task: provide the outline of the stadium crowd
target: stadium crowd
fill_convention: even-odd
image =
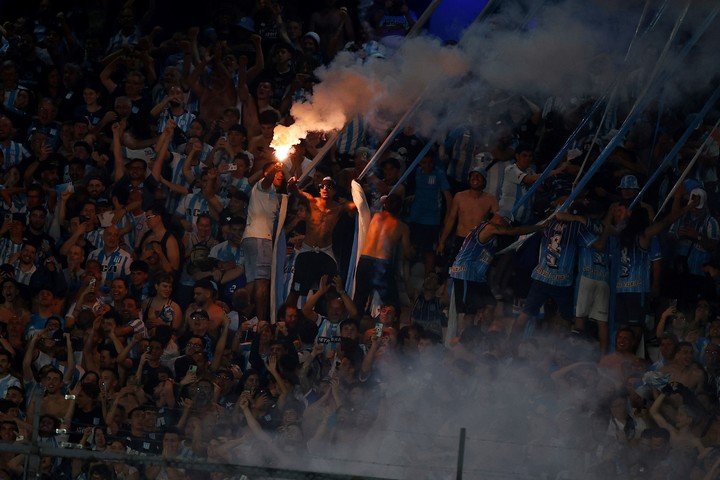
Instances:
[[[512,369],[525,371],[545,396],[544,422],[528,424],[527,433],[561,429],[569,413],[591,425],[581,470],[585,478],[717,478],[720,473],[720,281],[717,162],[720,133],[705,125],[698,129],[663,176],[632,209],[631,202],[685,128],[703,93],[674,108],[651,107],[568,210],[543,221],[565,199],[613,133],[608,126],[594,143],[587,132],[528,199],[525,195],[589,108],[594,98],[534,98],[497,92],[495,106],[478,114],[477,125],[460,126],[431,148],[404,183],[395,184],[426,142],[407,126],[361,182],[367,206],[353,203],[352,186],[383,139],[360,115],[349,120],[326,159],[298,181],[327,138],[323,132],[311,133],[280,163],[270,147],[275,125],[291,123],[290,106],[306,100],[319,80],[313,72],[344,50],[362,60],[391,57],[418,17],[404,0],[287,2],[275,0],[206,3],[204,11],[176,12],[170,2],[87,2],[44,0],[4,3],[0,67],[0,444],[37,442],[41,445],[259,465],[299,466],[304,458],[330,451],[353,458],[353,441],[388,423],[386,407],[395,401],[395,382],[440,399],[466,396]],[[43,457],[40,479],[192,479],[203,475],[189,469]],[[0,480],[23,478],[28,457],[0,449]],[[355,272],[350,268],[358,207],[372,212]],[[709,135],[706,149],[665,210],[656,211],[686,165]],[[284,225],[276,226],[283,193],[289,198]],[[536,232],[506,252],[518,236]],[[489,394],[474,398],[480,411]],[[33,417],[39,414],[39,431],[32,432]]]

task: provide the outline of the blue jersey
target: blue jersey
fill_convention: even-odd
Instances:
[[[315,343],[323,345],[324,349],[324,352],[335,351],[340,343],[340,332],[339,323],[334,323],[330,321],[325,317],[319,315],[317,324],[318,326],[318,332],[316,336]]]
[[[442,192],[451,190],[444,171],[436,167],[429,173],[425,173],[421,168],[417,168],[415,174],[415,197],[410,209],[410,213],[409,220],[418,224],[435,226],[440,224],[441,220],[441,196]]]
[[[469,173],[473,164],[475,141],[474,143],[472,132],[466,128],[459,128],[451,131],[445,142],[445,147],[450,153],[450,160],[447,170],[447,175],[455,180],[463,183],[467,183]]]
[[[584,223],[576,222],[567,222],[554,219],[544,228],[541,244],[539,261],[532,273],[531,277],[536,280],[550,285],[561,286],[569,286],[573,284],[577,256],[580,245],[588,246],[594,242],[596,238]]]
[[[708,214],[706,215],[694,216],[689,214],[685,214],[671,226],[670,232],[677,235],[677,231],[681,228],[689,228],[697,231],[700,236],[707,239],[714,240],[720,239],[720,228],[716,219]],[[712,254],[701,246],[700,242],[684,238],[677,242],[676,247],[675,254],[681,256],[687,257],[688,272],[694,275],[703,276],[702,265],[710,261]]]
[[[2,151],[4,159],[2,166],[2,171],[5,172],[12,166],[19,166],[26,158],[30,157],[30,154],[22,144],[12,141],[6,146],[0,143],[0,151]]]
[[[245,256],[241,246],[234,247],[227,241],[223,242],[218,244],[211,248],[209,255],[209,257],[225,262],[233,262],[238,266],[245,266]]]
[[[183,197],[176,209],[176,214],[192,224],[193,226],[196,225],[198,216],[202,214],[210,214],[210,207],[209,203],[205,198],[202,193],[198,190]],[[221,198],[216,195],[223,207],[227,206],[228,200],[227,198]]]
[[[336,145],[338,154],[344,154],[353,155],[358,148],[364,145],[366,134],[365,122],[359,114],[349,120],[342,132],[338,136]]]
[[[495,253],[497,241],[494,237],[484,243],[480,242],[478,237],[483,228],[487,225],[487,221],[477,226],[467,235],[455,260],[449,271],[450,276],[455,279],[465,280],[477,282],[487,282],[487,273]]]
[[[580,245],[578,265],[578,271],[581,276],[590,279],[608,283],[610,274],[609,263],[609,247],[607,242],[603,250],[598,250],[590,246]],[[591,221],[588,228],[594,235],[599,236],[603,230],[603,226],[601,222],[595,221]]]
[[[130,264],[133,262],[131,256],[124,250],[117,248],[108,254],[103,247],[90,253],[88,259],[97,260],[102,266],[102,277],[104,284],[109,285],[114,278],[127,278],[130,273]]]
[[[616,293],[645,293],[649,290],[648,280],[649,282],[650,258],[649,251],[641,247],[637,239],[629,246],[625,246],[616,241],[614,242],[618,267],[618,277],[616,285]]]

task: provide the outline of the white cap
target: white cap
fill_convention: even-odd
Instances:
[[[694,188],[690,193],[691,200],[693,196],[697,196],[701,199],[696,207],[697,210],[704,208],[706,202],[707,196],[706,191],[700,188]]]

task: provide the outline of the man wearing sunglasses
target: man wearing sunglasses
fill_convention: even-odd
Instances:
[[[316,289],[320,279],[324,274],[332,277],[337,274],[337,264],[334,256],[332,244],[333,232],[341,214],[355,211],[357,207],[351,202],[339,202],[335,199],[336,191],[336,183],[330,176],[323,178],[318,186],[319,192],[319,197],[314,197],[310,194],[299,189],[295,177],[290,178],[288,182],[288,191],[293,195],[301,196],[307,200],[309,208],[309,215],[306,221],[306,231],[303,244],[296,258],[291,286],[291,291],[287,303],[293,306],[297,301],[297,296],[306,296],[310,289]]]

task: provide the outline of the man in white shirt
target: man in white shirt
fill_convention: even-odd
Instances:
[[[263,168],[263,178],[253,187],[248,208],[248,217],[242,244],[242,249],[246,258],[245,271],[250,295],[255,301],[257,318],[262,321],[269,319],[269,302],[273,228],[279,205],[279,198],[276,189],[280,187],[284,180],[283,166],[278,162],[269,162]]]
[[[515,206],[528,190],[530,186],[536,182],[539,177],[532,168],[533,152],[531,147],[520,145],[515,154],[516,162],[506,167],[503,180],[501,197],[499,201],[500,212],[502,216],[508,217],[519,223],[528,223],[532,211],[532,198],[528,199],[517,211],[513,216],[512,211]]]

